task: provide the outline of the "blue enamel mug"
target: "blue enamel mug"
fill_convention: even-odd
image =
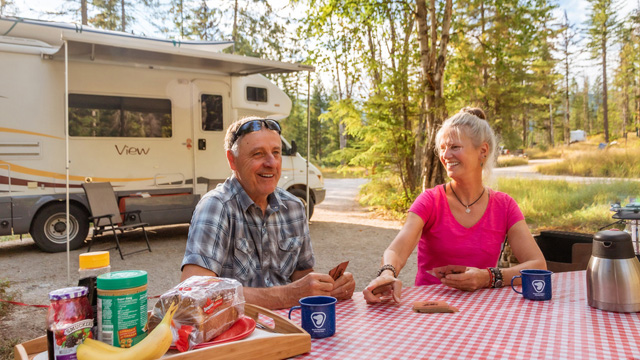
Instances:
[[[335,305],[338,299],[328,296],[310,296],[299,300],[300,306],[294,306],[290,309],[288,317],[291,319],[291,315],[294,310],[301,309],[301,327],[310,334],[312,338],[324,338],[334,335],[336,319],[335,316]]]
[[[530,269],[532,270],[521,270],[519,276],[514,276],[511,281],[511,286],[514,291],[519,294],[522,294],[524,298],[532,300],[550,300],[552,297],[552,287],[551,278],[552,272],[547,270]],[[513,283],[516,278],[522,278],[522,292],[516,290]]]

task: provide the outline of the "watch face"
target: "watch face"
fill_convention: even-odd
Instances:
[[[501,280],[496,280],[495,282],[495,286],[496,288],[504,286],[503,285],[503,281]]]

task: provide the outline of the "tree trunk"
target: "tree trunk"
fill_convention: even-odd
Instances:
[[[416,147],[421,146],[420,153],[420,157],[416,156],[422,173],[422,183],[423,189],[433,187],[444,182],[444,170],[436,153],[435,134],[446,116],[445,102],[443,95],[443,75],[446,65],[447,50],[452,12],[452,0],[446,0],[443,12],[441,34],[439,44],[437,37],[439,23],[436,14],[435,0],[429,0],[429,8],[427,12],[426,0],[416,0],[416,20],[418,24],[418,39],[420,46],[420,60],[423,80],[422,86],[425,97],[422,102],[421,116],[425,118],[426,137],[416,136],[417,141],[423,141],[422,145],[418,143]]]
[[[81,0],[81,21],[83,25],[88,25],[88,17],[87,0]]]
[[[523,141],[522,143],[523,149],[525,149],[529,146],[527,146],[527,139],[528,133],[527,135],[528,130],[528,126],[527,121],[526,112],[523,112],[522,115],[522,127],[523,131],[522,136]]]
[[[589,78],[585,77],[584,87],[583,92],[584,92],[583,111],[583,115],[585,128],[587,132],[587,134],[591,134],[591,123],[589,117],[589,86],[588,79]]]
[[[609,135],[608,112],[608,96],[607,91],[606,56],[607,47],[606,42],[606,36],[603,36],[602,43],[602,61],[603,83],[603,121],[605,141],[607,143],[609,143]]]
[[[570,142],[570,114],[569,91],[569,73],[568,58],[565,68],[565,94],[564,105],[565,110],[564,119],[564,141],[567,146]]]
[[[340,149],[345,149],[347,146],[347,141],[346,130],[344,122],[341,121],[339,124],[339,131],[340,137],[339,139]]]
[[[553,118],[552,105],[550,101],[549,105],[549,144],[552,148],[554,145],[554,127]],[[551,99],[549,99],[550,100],[551,102]]]
[[[232,33],[233,44],[232,53],[233,55],[235,52],[235,50],[237,38],[237,20],[238,8],[238,4],[237,0],[235,0],[234,7],[234,15]]]
[[[628,112],[629,104],[628,88],[627,77],[626,79],[625,77],[623,86],[622,113],[623,122],[622,127],[622,135],[624,138],[626,143],[627,137]]]
[[[126,23],[125,4],[125,0],[121,0],[121,13],[122,27],[121,31],[124,32],[126,32]]]
[[[640,75],[634,78],[635,94],[635,126],[636,136],[638,136],[639,135],[638,130],[640,127]]]

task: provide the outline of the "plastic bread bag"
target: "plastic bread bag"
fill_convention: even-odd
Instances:
[[[245,300],[243,294],[242,285],[236,280],[232,279],[207,276],[194,276],[187,279],[168,291],[161,295],[153,310],[149,319],[149,331],[159,324],[172,302],[178,303],[178,308],[173,318],[172,325],[173,340],[172,345],[182,352],[189,350],[197,345],[211,340],[230,328],[239,318],[243,317]]]

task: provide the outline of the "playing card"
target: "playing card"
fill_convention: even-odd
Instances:
[[[413,308],[412,306],[413,311],[421,313],[449,313],[458,312],[458,309],[449,305],[443,301],[418,301],[413,303]]]
[[[331,270],[329,271],[329,275],[335,280],[336,280],[342,276],[347,267],[350,261],[346,261],[341,263],[337,266]]]
[[[448,266],[437,267],[431,270],[429,273],[438,278],[442,278],[449,274],[457,274],[464,273],[466,270],[466,266],[454,265],[446,265]]]

